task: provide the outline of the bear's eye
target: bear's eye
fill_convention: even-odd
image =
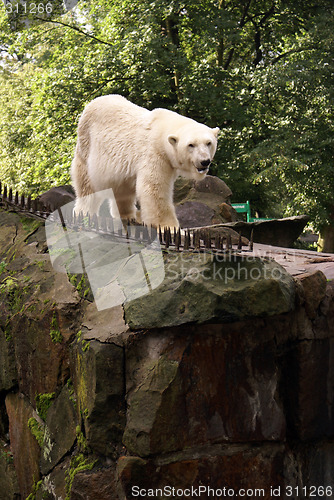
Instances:
[[[194,144],[191,143],[187,146],[190,148],[194,148],[195,147]]]
[[[212,142],[211,144],[211,141],[208,141],[207,144],[207,146],[211,146]]]

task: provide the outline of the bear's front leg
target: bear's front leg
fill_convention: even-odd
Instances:
[[[141,208],[141,217],[143,222],[148,225],[164,227],[177,228],[179,227],[179,223],[177,219],[173,202],[173,193],[174,179],[161,179],[163,182],[155,178],[152,172],[146,173],[138,176],[136,186],[137,199],[139,200]]]

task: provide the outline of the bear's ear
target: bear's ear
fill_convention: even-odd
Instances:
[[[176,136],[170,135],[169,134],[168,139],[169,143],[173,146],[176,146],[178,142],[178,138]]]
[[[217,128],[212,129],[212,131],[214,134],[216,138],[217,138],[220,131],[219,127],[215,127]]]

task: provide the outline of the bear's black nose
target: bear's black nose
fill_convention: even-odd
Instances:
[[[206,167],[210,165],[211,161],[212,160],[206,159],[208,160],[201,161],[201,165],[204,167]]]

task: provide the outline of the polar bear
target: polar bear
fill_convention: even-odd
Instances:
[[[112,188],[115,200],[110,200],[110,208],[113,216],[119,216],[123,219],[132,219],[136,217],[136,200],[140,205],[142,222],[148,225],[166,227],[179,227],[173,203],[173,189],[176,178],[181,175],[201,181],[207,173],[216,150],[219,128],[210,128],[193,120],[166,109],[147,110],[132,103],[120,95],[106,95],[95,99],[86,106],[78,123],[78,138],[71,170],[72,181],[76,194],[75,213],[97,213],[103,200],[99,194],[103,190]]]

